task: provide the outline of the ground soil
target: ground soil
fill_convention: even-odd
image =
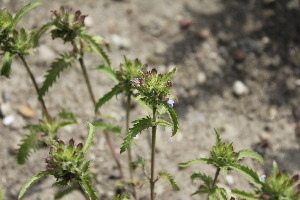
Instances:
[[[190,182],[191,173],[201,171],[213,176],[216,169],[202,164],[194,165],[187,168],[179,168],[178,163],[209,156],[209,150],[214,144],[215,139],[214,128],[218,130],[225,142],[232,142],[236,150],[247,149],[255,150],[263,155],[265,160],[264,166],[251,159],[245,159],[241,163],[255,169],[259,175],[268,174],[275,159],[281,169],[293,174],[300,174],[299,138],[300,130],[296,126],[300,120],[299,96],[300,92],[300,8],[298,0],[229,0],[104,0],[49,1],[43,0],[43,5],[26,14],[19,24],[29,29],[37,28],[48,21],[52,10],[58,9],[62,4],[80,10],[87,15],[87,31],[92,35],[100,35],[111,44],[111,50],[108,54],[115,70],[123,61],[124,54],[131,60],[139,58],[142,63],[148,63],[150,68],[154,67],[164,74],[177,66],[177,71],[173,79],[172,92],[178,99],[174,107],[179,117],[179,132],[172,138],[169,129],[159,131],[158,137],[156,171],[166,171],[172,175],[182,191],[175,192],[163,181],[158,181],[156,187],[157,199],[176,200],[205,199],[205,195],[190,196],[199,188],[201,181]],[[15,151],[27,132],[21,128],[27,123],[36,124],[41,116],[41,108],[37,100],[34,88],[19,59],[14,59],[11,79],[0,78],[1,105],[5,105],[6,111],[1,115],[15,115],[15,121],[9,126],[0,125],[0,175],[0,183],[6,200],[15,200],[23,184],[39,171],[44,170],[44,159],[48,154],[48,148],[41,148],[30,156],[26,164],[17,165]],[[93,107],[88,95],[79,67],[76,63],[72,68],[67,69],[46,96],[45,101],[52,115],[64,108],[73,112],[78,116],[78,125],[73,125],[59,131],[58,136],[66,141],[73,137],[77,142],[83,141],[88,131],[86,121],[94,121]],[[101,131],[97,131],[87,159],[92,160],[91,171],[96,174],[93,183],[99,199],[112,199],[116,192],[115,180],[109,178],[117,175],[116,167]],[[52,41],[50,34],[46,33],[41,39],[41,48],[36,50],[35,55],[26,57],[37,80],[41,84],[46,71],[57,55],[69,51],[71,46],[58,40]],[[115,84],[110,79],[92,68],[103,61],[92,55],[87,55],[85,60],[96,97],[101,98]],[[61,189],[57,186],[51,187],[55,180],[48,176],[32,186],[24,196],[23,200],[46,200],[54,199],[53,194]],[[101,109],[101,113],[113,116],[122,127],[125,122],[125,111],[122,101],[124,97],[120,96],[108,103]],[[222,187],[250,191],[254,188],[241,175],[232,172],[227,179],[220,177],[218,184]],[[150,132],[144,132],[135,141],[138,146],[133,148],[134,159],[141,155],[145,160],[149,171]],[[29,0],[0,0],[0,6],[15,13]],[[27,119],[18,113],[19,105],[27,105],[34,110],[35,116]],[[233,84],[239,80],[248,88],[244,95],[234,94]],[[149,199],[148,182],[138,190],[140,199]],[[132,120],[139,116],[145,115],[146,111],[138,105],[132,109]],[[79,191],[75,191],[62,199],[67,200],[73,199],[80,200],[85,198]],[[127,156],[124,152],[120,156],[127,177]],[[117,152],[122,141],[119,137],[112,136]],[[144,179],[142,172],[137,171],[136,178]]]

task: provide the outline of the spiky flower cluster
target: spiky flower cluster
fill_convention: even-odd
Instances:
[[[213,165],[218,168],[223,168],[231,165],[237,163],[239,154],[238,152],[234,152],[234,149],[232,143],[229,144],[227,143],[218,142],[211,150],[210,153]],[[230,170],[229,166],[226,170]]]
[[[280,199],[299,200],[300,198],[300,190],[299,175],[297,175],[291,176],[288,172],[284,171],[280,172],[276,163],[275,161],[273,164],[273,169],[271,175],[267,175],[262,182],[262,187],[259,191],[255,192],[260,196],[257,196],[258,198],[263,199],[275,200]]]
[[[13,19],[11,13],[5,9],[1,9],[3,10],[0,10],[0,50],[5,52],[9,52],[13,54],[17,53],[18,54],[28,55],[27,54],[31,53],[27,50],[31,48],[32,44],[30,41],[32,37],[33,33],[34,32],[30,32],[24,31],[26,30],[22,28],[19,32],[15,30],[14,31],[13,23]]]
[[[53,13],[52,17],[52,21],[53,25],[57,28],[51,31],[52,37],[52,39],[58,38],[62,38],[65,42],[73,41],[80,32],[85,29],[84,25],[85,27],[84,21],[87,16],[88,15],[81,15],[81,11],[77,10],[75,13],[73,9],[66,9],[66,8],[62,6],[59,11],[57,10],[52,10],[51,12]]]
[[[144,101],[153,106],[159,105],[159,104],[167,102],[171,108],[172,106],[173,108],[174,101],[170,101],[169,96],[169,91],[172,85],[172,83],[170,80],[171,76],[175,73],[176,68],[171,72],[165,75],[161,74],[158,74],[156,69],[154,68],[150,71],[143,70],[139,73],[143,76],[140,78],[134,78],[132,81],[133,85],[138,91],[138,98],[139,98]]]
[[[84,170],[83,171],[81,166],[84,161],[84,153],[82,150],[84,144],[80,143],[75,146],[75,142],[72,138],[69,142],[67,146],[62,140],[58,139],[57,141],[51,141],[52,145],[49,152],[49,157],[45,158],[46,166],[46,170],[58,180],[60,180],[59,185],[69,185],[73,179],[78,180]]]
[[[116,76],[119,82],[118,86],[122,88],[123,90],[127,92],[131,92],[133,89],[133,85],[131,81],[134,78],[141,78],[142,76],[140,73],[140,72],[144,67],[146,70],[146,65],[143,66],[141,62],[137,59],[132,62],[131,62],[125,57],[124,56],[125,64],[120,64],[120,70],[117,70],[116,72]]]

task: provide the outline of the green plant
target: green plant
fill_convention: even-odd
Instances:
[[[216,137],[216,143],[214,147],[210,151],[210,158],[201,158],[197,159],[184,163],[179,164],[180,167],[186,167],[195,164],[201,163],[213,165],[216,169],[216,172],[214,178],[212,178],[203,173],[195,173],[191,175],[192,181],[197,180],[202,180],[204,183],[204,185],[201,185],[200,190],[195,192],[194,194],[208,194],[208,199],[213,200],[218,198],[223,200],[227,200],[225,188],[219,188],[216,184],[220,171],[222,171],[223,175],[226,176],[228,171],[234,170],[242,174],[249,182],[258,187],[260,187],[261,183],[258,176],[256,172],[249,168],[245,166],[238,164],[237,162],[242,159],[246,157],[250,157],[255,159],[262,163],[263,163],[263,159],[260,155],[255,152],[248,150],[241,150],[235,153],[232,143],[228,144],[222,142],[220,136],[215,129]]]

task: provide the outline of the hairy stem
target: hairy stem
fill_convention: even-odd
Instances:
[[[75,41],[72,41],[72,45],[74,49],[74,51],[80,54],[80,58],[78,60],[83,73],[84,79],[87,86],[90,97],[95,108],[96,104],[96,102],[94,94],[91,86],[89,77],[87,72],[86,67],[84,63],[83,56],[84,55],[82,49],[78,50],[77,45],[76,47]],[[119,170],[121,178],[123,179],[124,178],[124,174],[122,168],[122,166],[115,150],[115,148],[111,140],[109,133],[105,132],[104,133],[105,137],[108,144],[111,152]],[[101,115],[99,109],[97,113],[99,115]]]
[[[212,186],[212,190],[214,188],[219,174],[220,170],[220,168],[217,168],[213,182]]]
[[[155,198],[154,188],[155,182],[154,178],[155,166],[155,148],[156,136],[156,132],[157,126],[155,125],[156,126],[152,126],[152,135],[151,152],[151,173],[150,186],[151,200],[154,200]],[[155,122],[156,122],[156,106],[153,106],[153,114],[152,121]]]
[[[23,55],[22,54],[18,54],[18,55],[22,61],[23,64],[27,71],[27,72],[29,75],[36,91],[37,95],[39,95],[39,89],[33,74],[32,73]],[[49,113],[45,105],[45,103],[43,99],[43,97],[39,97],[41,98],[38,98],[40,103],[41,103],[42,108],[49,124],[52,124],[52,121]]]
[[[127,99],[126,112],[126,132],[129,132],[130,114],[130,110],[131,98],[131,92],[129,91],[127,95]],[[128,161],[130,177],[130,181],[134,182],[133,181],[134,179],[133,172],[133,171],[130,165],[131,165],[132,159],[131,147],[129,144],[127,151],[128,149]],[[132,183],[131,186],[132,192],[134,199],[137,199],[137,194],[135,188],[135,184]]]

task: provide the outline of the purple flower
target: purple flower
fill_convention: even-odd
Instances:
[[[175,102],[172,100],[168,100],[167,102],[169,106],[169,107],[173,107]]]

